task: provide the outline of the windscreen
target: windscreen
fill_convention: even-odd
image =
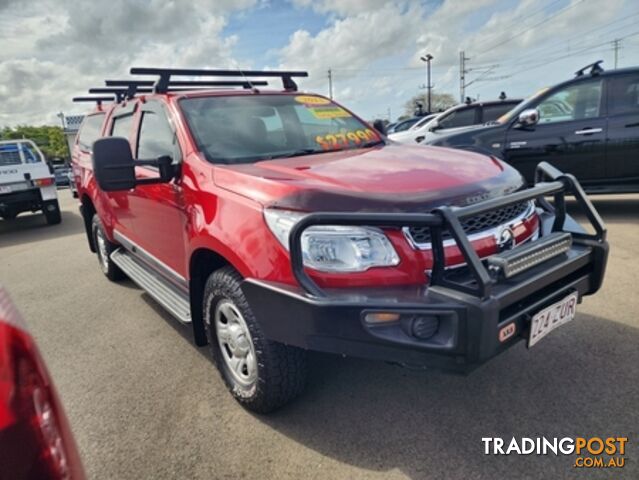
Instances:
[[[225,97],[204,97],[183,99],[180,104],[199,149],[203,152],[209,161],[228,164],[246,163],[269,159],[291,157],[339,150],[365,148],[381,143],[381,137],[367,125],[345,109],[325,98],[312,95],[238,95]]]
[[[0,166],[19,165],[23,163],[39,163],[41,160],[40,156],[30,144],[22,141],[18,141],[14,143],[6,143],[0,144]]]

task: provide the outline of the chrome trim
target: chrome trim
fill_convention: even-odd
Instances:
[[[589,129],[584,129],[573,132],[577,135],[586,135],[598,133],[600,133],[604,130],[601,128],[587,128]]]
[[[519,226],[523,221],[531,216],[535,211],[535,206],[533,201],[529,201],[528,209],[518,216],[509,221],[489,229],[466,236],[470,242],[477,240],[490,237],[497,238],[502,229],[506,226],[511,228]],[[410,233],[410,227],[403,227],[402,230],[404,236],[411,247],[416,250],[432,250],[432,242],[422,243],[415,242]],[[457,245],[454,239],[450,238],[443,241],[443,246],[446,247]]]
[[[187,290],[188,290],[188,283],[185,277],[184,277],[153,255],[120,232],[114,229],[113,233],[114,239],[120,243],[127,251],[141,259],[156,269],[168,279],[177,285]]]
[[[536,241],[539,237],[539,232],[540,230],[539,227],[534,231],[528,237],[521,241],[517,243],[516,247],[522,245],[526,244],[528,242],[532,242]],[[444,269],[447,270],[455,269],[463,267],[468,264],[465,262],[455,264],[451,265],[446,265]],[[432,269],[426,269],[425,272],[430,278],[431,272],[432,274]],[[494,254],[489,254],[479,258],[483,260],[487,258]]]

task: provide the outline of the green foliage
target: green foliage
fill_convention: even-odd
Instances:
[[[433,113],[445,110],[457,104],[458,103],[452,94],[445,93],[438,93],[432,92],[431,99],[432,111]],[[422,106],[425,113],[428,107],[427,93],[421,93],[412,97],[404,106],[406,116],[410,117],[414,116],[417,109],[417,105],[419,102]]]
[[[5,127],[0,130],[0,140],[23,139],[31,139],[42,150],[47,160],[60,159],[68,159],[68,151],[65,137],[62,128],[57,126],[33,126],[23,125],[15,127]]]

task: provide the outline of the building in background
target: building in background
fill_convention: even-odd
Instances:
[[[62,119],[64,133],[70,153],[72,149],[77,133],[84,118],[84,115],[71,115],[67,116],[63,116]]]

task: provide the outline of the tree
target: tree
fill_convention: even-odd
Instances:
[[[7,127],[0,130],[0,140],[23,139],[31,139],[41,149],[47,160],[60,159],[66,159],[68,155],[66,140],[62,128],[55,126],[34,126],[22,125],[13,128]]]
[[[433,93],[431,95],[431,100],[432,112],[443,111],[457,104],[458,103],[452,95],[447,93]],[[428,97],[427,93],[421,93],[414,96],[404,105],[405,113],[408,116],[414,116],[416,111],[418,110],[418,105],[422,105],[423,112],[426,113],[428,106]]]

